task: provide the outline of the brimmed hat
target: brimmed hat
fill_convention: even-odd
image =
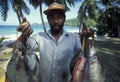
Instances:
[[[60,10],[64,12],[65,12],[65,7],[62,5],[55,2],[49,6],[48,9],[45,10],[44,13],[45,14],[47,15],[51,10]]]

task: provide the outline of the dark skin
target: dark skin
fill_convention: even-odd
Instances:
[[[63,32],[63,28],[65,20],[65,14],[62,12],[58,10],[53,10],[55,11],[50,11],[52,12],[48,13],[47,17],[49,25],[50,25],[50,29],[51,33],[55,39],[56,41],[57,42],[59,38],[62,34]]]

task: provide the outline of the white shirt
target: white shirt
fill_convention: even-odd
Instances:
[[[81,50],[81,45],[79,35],[78,35],[74,33],[69,33],[65,31],[63,31],[63,33],[60,37],[57,43],[56,42],[54,38],[51,34],[49,30],[48,32],[44,33],[46,32],[41,32],[32,36],[29,40],[29,42],[33,50],[38,49],[40,53],[40,68],[41,76],[40,74],[41,82],[67,82],[69,81],[71,77],[70,70],[70,63],[72,59],[77,51]]]

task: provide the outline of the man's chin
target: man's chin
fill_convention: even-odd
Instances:
[[[62,30],[58,29],[54,29],[54,32],[60,32]]]
[[[61,29],[53,29],[52,32],[56,34],[60,33],[61,31]]]

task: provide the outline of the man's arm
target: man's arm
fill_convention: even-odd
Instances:
[[[18,39],[16,40],[17,43],[18,41],[24,44],[24,45],[26,45],[26,42],[29,37],[33,33],[33,29],[30,26],[29,22],[27,20],[25,21],[24,22],[18,26],[17,31],[18,31],[23,33],[21,33],[20,37],[18,37]],[[13,51],[17,47],[14,45]],[[16,44],[16,43],[15,43]]]

